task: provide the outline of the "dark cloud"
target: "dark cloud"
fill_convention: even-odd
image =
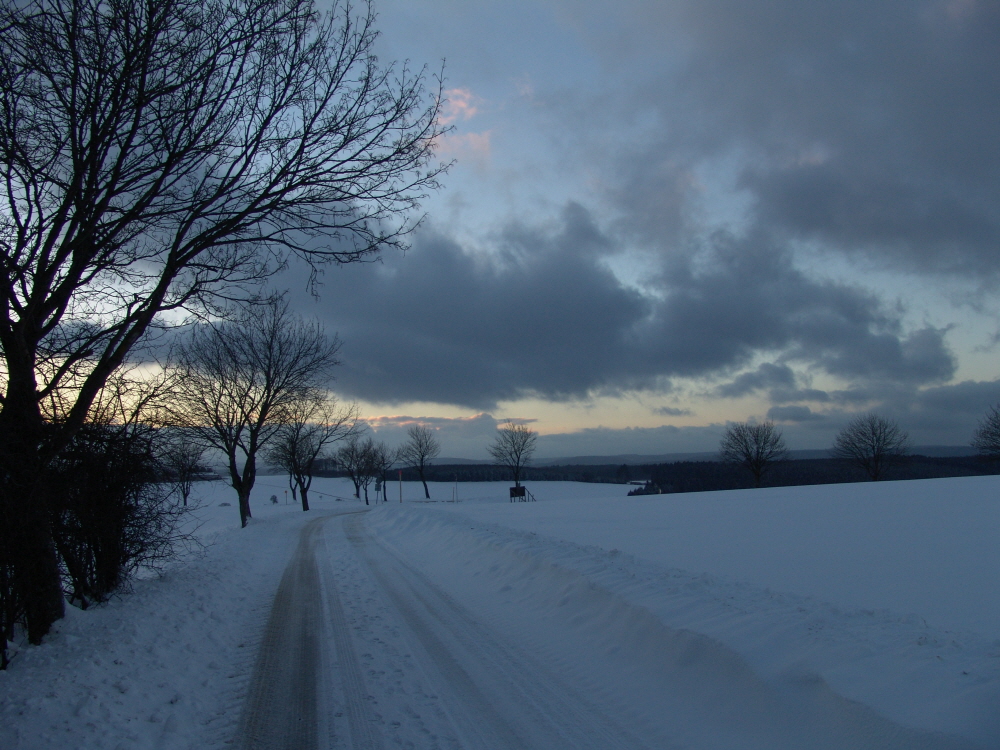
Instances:
[[[657,293],[648,295],[621,283],[605,264],[622,243],[599,227],[589,212],[577,204],[568,204],[557,223],[545,228],[513,224],[493,240],[488,252],[467,250],[440,233],[423,232],[406,258],[387,259],[386,263],[335,269],[324,276],[318,308],[332,330],[337,330],[344,341],[338,387],[346,396],[386,403],[429,401],[494,411],[497,402],[531,396],[560,400],[643,389],[665,391],[671,377],[717,376],[744,367],[762,351],[781,352],[781,364],[766,364],[720,388],[730,397],[765,388],[779,401],[824,400],[822,392],[799,388],[791,366],[814,368],[863,384],[872,381],[918,385],[945,382],[955,369],[941,330],[928,328],[912,333],[904,331],[897,310],[887,308],[871,293],[852,285],[815,280],[797,269],[788,253],[763,235],[741,240],[720,233],[689,256],[673,258],[648,282]]]
[[[842,251],[876,257],[913,270],[996,276],[995,250],[1000,240],[1000,83],[995,64],[1000,52],[1000,3],[938,0],[863,3],[776,1],[752,4],[733,0],[692,0],[660,4],[634,3],[627,24],[611,33],[595,22],[589,32],[621,59],[645,64],[635,86],[622,89],[632,117],[648,117],[651,109],[662,124],[662,135],[628,147],[628,153],[611,166],[621,188],[608,193],[643,226],[657,213],[646,210],[658,200],[670,216],[678,210],[677,183],[667,178],[665,164],[693,169],[724,157],[752,204],[754,220],[770,233],[815,240]],[[649,49],[670,49],[663,62],[649,65]]]
[[[651,303],[639,293],[621,286],[601,261],[607,242],[581,207],[570,204],[564,212],[559,227],[551,233],[512,225],[496,242],[492,254],[468,253],[445,236],[428,233],[418,237],[414,249],[405,258],[388,260],[385,266],[347,267],[327,273],[321,293],[322,314],[344,339],[340,388],[352,396],[385,403],[418,400],[492,409],[497,401],[535,394],[556,400],[581,396],[590,389],[628,376],[624,356],[632,349],[633,326],[649,315]]]
[[[719,386],[716,390],[716,394],[723,397],[738,397],[762,390],[776,388],[793,389],[797,380],[795,374],[789,366],[770,363],[763,363],[757,370],[743,373],[730,382]]]
[[[896,391],[888,389],[881,401],[881,408],[895,417],[917,443],[969,444],[976,425],[991,405],[1000,403],[1000,380],[988,381],[969,381],[910,391],[905,389]]]
[[[876,296],[856,286],[814,280],[795,268],[790,255],[763,235],[738,241],[720,234],[708,261],[700,260],[701,270],[691,261],[674,262],[662,280],[669,296],[657,307],[649,331],[650,346],[661,348],[658,364],[673,374],[698,376],[745,364],[756,353],[763,350],[784,350],[786,361],[805,363],[846,379],[923,383],[947,381],[954,373],[955,361],[944,341],[944,331],[929,328],[908,334],[903,332],[897,311],[887,310]],[[766,365],[756,372],[745,374],[729,385],[729,396],[761,387],[791,387],[794,383],[788,365]]]
[[[689,416],[693,413],[690,409],[662,406],[651,409],[653,413],[662,416]]]
[[[832,401],[829,393],[822,390],[810,388],[775,388],[770,391],[768,395],[769,399],[772,403],[781,404],[792,402],[799,402],[803,401],[824,403]]]
[[[812,412],[808,406],[794,406],[775,406],[770,408],[767,413],[768,419],[780,422],[802,422],[822,420],[828,419],[825,415]]]

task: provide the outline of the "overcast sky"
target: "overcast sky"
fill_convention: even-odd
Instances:
[[[725,421],[770,418],[781,424],[790,448],[825,448],[850,415],[873,408],[897,418],[917,444],[967,444],[978,419],[1000,396],[998,299],[1000,220],[1000,3],[970,0],[834,1],[594,0],[380,0],[380,56],[438,69],[445,60],[446,120],[455,129],[440,142],[440,158],[457,160],[440,191],[425,202],[427,219],[404,257],[387,254],[379,264],[330,269],[315,302],[300,294],[302,311],[321,317],[344,340],[337,392],[359,402],[382,434],[393,441],[412,420],[436,427],[447,455],[482,459],[497,421],[508,417],[535,421],[542,456],[714,450]]]

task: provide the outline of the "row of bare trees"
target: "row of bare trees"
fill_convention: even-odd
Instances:
[[[407,441],[395,450],[369,437],[363,440],[354,435],[337,453],[337,463],[339,468],[353,480],[356,498],[364,490],[365,502],[369,503],[368,488],[373,482],[380,482],[384,489],[386,474],[391,467],[398,464],[414,467],[422,483],[426,499],[430,498],[425,472],[431,461],[440,454],[440,445],[429,426],[413,425],[407,429]],[[497,464],[510,470],[515,487],[519,487],[525,468],[529,465],[536,446],[537,433],[523,424],[507,421],[498,428],[494,441],[487,449]]]
[[[905,456],[909,449],[908,434],[894,421],[872,411],[854,418],[836,436],[831,452],[831,456],[854,464],[861,468],[873,482],[883,478],[887,468]],[[748,422],[729,424],[720,443],[720,456],[723,461],[743,466],[752,474],[755,487],[760,487],[764,474],[776,462],[787,458],[788,452],[780,429],[770,420],[758,423]]]
[[[432,430],[425,425],[415,424],[407,428],[407,441],[394,450],[385,443],[368,436],[363,439],[357,434],[352,435],[336,453],[336,463],[339,469],[351,479],[355,489],[355,497],[360,498],[364,492],[365,503],[369,504],[369,489],[374,482],[384,495],[388,471],[395,465],[411,466],[416,470],[423,485],[426,499],[431,499],[425,476],[425,472],[431,461],[440,454],[440,445]]]
[[[327,392],[340,345],[338,338],[328,338],[320,324],[291,313],[284,298],[271,298],[240,310],[233,318],[195,328],[179,346],[176,360],[167,368],[173,379],[173,397],[166,416],[170,425],[183,431],[194,444],[216,451],[226,462],[229,480],[237,494],[241,523],[244,527],[251,516],[250,495],[256,481],[259,459],[266,458],[289,473],[305,511],[315,465],[333,443],[350,436],[359,429],[356,405],[340,406]]]

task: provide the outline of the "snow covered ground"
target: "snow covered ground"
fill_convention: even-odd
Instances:
[[[526,669],[557,675],[570,693],[629,727],[637,747],[862,747],[993,748],[1000,741],[1000,477],[804,487],[627,498],[625,486],[529,482],[538,503],[507,503],[507,483],[430,485],[434,502],[423,502],[420,484],[389,485],[389,503],[328,529],[316,550],[332,559],[329,576],[337,581],[372,701],[380,747],[476,747],[456,711],[488,709],[468,702],[447,708],[447,689],[435,691],[430,667],[415,668],[405,646],[496,635],[508,645],[491,645],[500,660],[522,658]],[[343,480],[318,480],[309,515],[284,502],[284,483],[280,477],[261,477],[253,499],[254,521],[240,530],[232,491],[219,484],[199,486],[204,551],[135,586],[134,592],[85,613],[73,609],[41,647],[21,647],[9,671],[0,674],[0,748],[209,748],[226,746],[234,737],[272,598],[307,522],[327,513],[362,509]],[[452,611],[469,622],[419,637],[407,636],[406,592],[435,598],[437,617]],[[471,662],[453,669],[451,687],[495,678]],[[544,735],[513,725],[541,748]],[[538,701],[559,707],[551,685]],[[392,590],[397,576],[411,578],[408,589]]]

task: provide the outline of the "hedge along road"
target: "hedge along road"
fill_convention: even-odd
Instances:
[[[540,666],[538,660],[477,618],[395,554],[381,547],[364,529],[363,511],[320,517],[304,526],[296,549],[284,573],[264,633],[239,728],[238,748],[353,748],[363,750],[387,747],[520,749],[525,748],[588,748],[610,750],[659,746],[642,742],[571,687],[569,679]]]

